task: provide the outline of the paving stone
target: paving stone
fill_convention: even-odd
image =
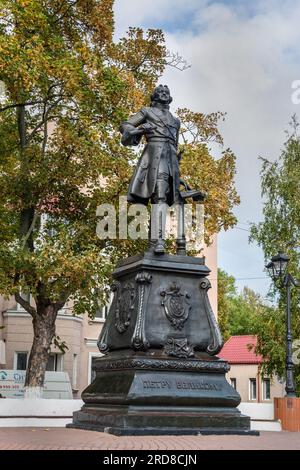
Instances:
[[[260,449],[271,450],[277,450],[282,449],[291,450],[295,449],[300,450],[300,433],[280,432],[261,432],[260,437],[252,436],[157,436],[142,436],[118,437],[102,433],[72,429],[60,428],[50,428],[46,433],[40,428],[0,428],[0,450],[76,450],[152,450],[156,451],[173,450],[228,450],[232,449],[237,450],[256,450]]]

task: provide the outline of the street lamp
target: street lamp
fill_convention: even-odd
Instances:
[[[291,316],[291,287],[299,284],[287,270],[288,263],[290,258],[282,252],[280,250],[277,255],[273,256],[270,261],[266,266],[275,284],[278,283],[279,287],[285,287],[287,292],[286,309],[286,386],[285,388],[287,397],[295,397],[296,395],[294,377],[294,365],[292,359],[292,339]]]

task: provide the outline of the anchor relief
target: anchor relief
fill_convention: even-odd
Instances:
[[[169,356],[179,358],[185,358],[194,357],[194,351],[192,346],[188,344],[188,342],[187,338],[168,338],[168,339],[165,345],[164,352]]]

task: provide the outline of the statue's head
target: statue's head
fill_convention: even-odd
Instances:
[[[158,102],[165,105],[169,105],[172,101],[172,97],[170,95],[170,91],[167,85],[158,85],[154,90],[151,96],[151,105],[154,106]]]

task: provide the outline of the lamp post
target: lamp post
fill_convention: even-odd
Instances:
[[[272,257],[270,262],[266,266],[275,284],[278,283],[279,287],[286,288],[286,386],[285,388],[287,397],[295,397],[296,395],[294,377],[294,365],[292,359],[292,338],[291,315],[291,287],[299,284],[287,270],[288,263],[290,258],[279,250],[278,254]]]

